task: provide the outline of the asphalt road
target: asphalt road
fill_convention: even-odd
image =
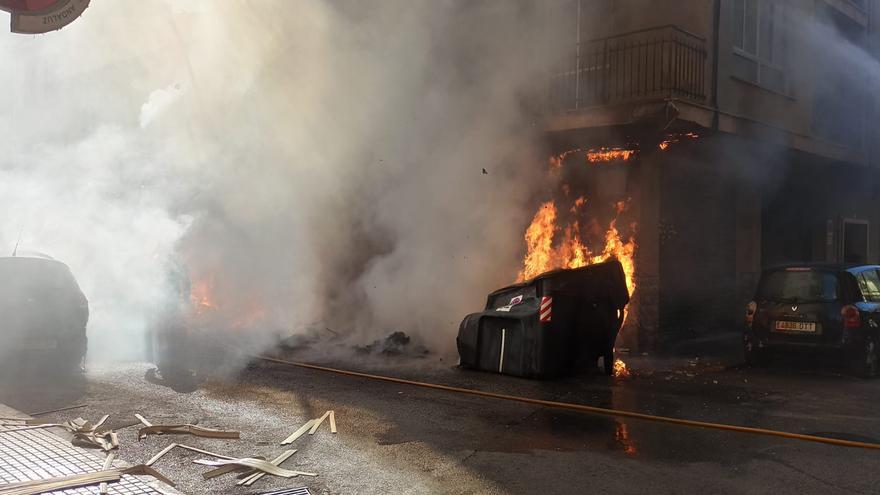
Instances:
[[[112,426],[131,425],[137,412],[156,423],[189,422],[241,431],[242,440],[219,440],[163,435],[136,442],[136,425],[121,429],[120,459],[141,464],[173,440],[227,455],[273,457],[285,449],[277,443],[308,420],[334,408],[340,433],[331,435],[328,426],[292,445],[299,450],[284,467],[319,473],[319,477],[284,480],[267,476],[250,488],[234,487],[234,474],[203,482],[200,475],[206,468],[191,463],[197,454],[173,451],[154,466],[178,483],[177,489],[190,494],[247,493],[305,484],[315,493],[766,493],[880,493],[880,451],[831,446],[794,440],[610,418],[385,383],[259,362],[227,377],[205,379],[195,387],[171,387],[145,380],[149,363],[92,365],[83,379],[69,383],[5,381],[0,401],[28,413],[73,404],[88,404],[85,408],[43,416],[48,419],[95,418],[110,413]],[[764,369],[741,369],[733,360],[678,358],[628,357],[633,377],[615,380],[594,374],[553,382],[539,382],[461,370],[431,356],[419,359],[354,355],[336,366],[470,388],[684,418],[751,426],[880,443],[880,380],[865,381],[808,360],[787,361]]]

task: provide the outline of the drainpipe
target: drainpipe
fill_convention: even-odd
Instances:
[[[581,39],[581,0],[577,0],[577,11],[576,20],[577,24],[576,35],[576,55],[575,88],[575,103],[574,108],[577,110],[580,106],[580,87]]]
[[[711,94],[712,94],[710,104],[714,111],[712,122],[712,129],[713,133],[718,131],[719,125],[718,90],[718,73],[720,48],[719,44],[720,34],[721,4],[721,0],[715,0],[713,7],[713,52]]]

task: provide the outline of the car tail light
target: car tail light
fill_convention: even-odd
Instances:
[[[751,327],[752,325],[757,308],[757,305],[755,301],[750,301],[747,306],[746,315],[745,319],[747,326]]]
[[[861,327],[861,321],[859,311],[857,307],[852,305],[847,305],[842,308],[841,313],[843,321],[844,327],[848,329],[857,328]]]

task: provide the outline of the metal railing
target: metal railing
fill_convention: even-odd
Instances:
[[[705,39],[671,25],[626,33],[609,37],[582,42],[576,45],[574,55],[564,62],[565,66],[553,72],[550,77],[549,100],[551,110],[566,111],[638,99],[657,98],[683,98],[703,102],[707,94],[707,52]]]

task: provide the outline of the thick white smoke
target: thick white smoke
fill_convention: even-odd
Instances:
[[[539,125],[533,112],[541,103],[548,58],[547,42],[559,31],[550,4],[542,2],[498,2],[379,0],[366,2],[113,0],[93,3],[84,16],[62,31],[36,37],[0,33],[0,108],[0,196],[5,203],[0,223],[0,248],[11,250],[20,231],[24,249],[43,251],[69,263],[91,303],[90,356],[137,356],[145,329],[168,298],[168,263],[184,263],[194,283],[209,284],[219,316],[214,323],[254,334],[294,333],[317,323],[368,341],[397,329],[414,334],[435,350],[451,350],[459,318],[482,305],[486,292],[515,278],[522,247],[522,229],[530,217],[527,200],[543,174]]]

